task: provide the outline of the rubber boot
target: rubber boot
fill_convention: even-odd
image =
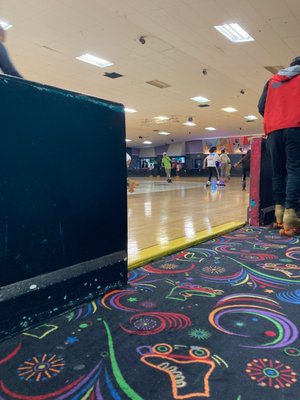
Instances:
[[[285,208],[284,206],[280,204],[276,204],[275,207],[275,216],[276,220],[273,225],[274,228],[283,228],[283,219]]]
[[[300,220],[297,216],[296,214],[296,210],[291,208],[289,209],[285,209],[283,217],[283,229],[280,230],[280,235],[292,236],[296,235],[300,233]]]

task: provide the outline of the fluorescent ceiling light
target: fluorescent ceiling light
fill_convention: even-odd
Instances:
[[[84,54],[78,57],[75,58],[77,59],[91,64],[102,68],[107,67],[113,65],[111,62],[104,59],[99,58],[93,55],[86,53],[88,54]]]
[[[158,134],[163,135],[170,135],[170,133],[168,132],[163,131],[159,131]]]
[[[196,124],[195,123],[191,121],[186,121],[188,122],[183,123],[183,125],[190,126],[196,126]]]
[[[168,120],[169,120],[169,118],[164,116],[156,116],[158,117],[154,117],[154,119],[161,120],[161,121]]]
[[[0,20],[0,26],[5,30],[7,30],[13,26],[10,24],[10,23],[6,21]]]
[[[204,129],[211,131],[213,131],[217,129],[213,127],[212,127],[207,127]]]
[[[152,144],[152,142],[150,141],[144,141],[143,144]]]
[[[231,23],[233,24],[227,24],[215,26],[213,27],[221,33],[231,41],[235,43],[243,42],[254,41],[254,38],[253,38],[242,28],[237,24],[235,23]]]
[[[127,142],[131,142],[133,140],[129,139],[126,138],[125,141]]]
[[[243,117],[247,120],[249,120],[253,121],[259,119],[254,115],[250,115]]]
[[[237,110],[235,108],[231,107],[225,107],[227,108],[222,108],[223,111],[228,112],[236,112]]]
[[[209,102],[210,100],[204,97],[200,96],[196,96],[196,97],[191,98],[191,100],[201,103]]]
[[[125,112],[132,113],[138,112],[137,111],[137,110],[129,108],[124,108]]]

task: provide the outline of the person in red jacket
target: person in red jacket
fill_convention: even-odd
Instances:
[[[270,79],[266,84],[264,88],[258,104],[259,113],[264,117],[264,124],[265,132],[268,137],[267,142],[267,146],[270,152],[273,174],[272,178],[273,192],[275,207],[276,225],[283,228],[279,233],[291,236],[300,231],[300,220],[296,214],[297,205],[300,198],[300,55],[292,61],[289,67],[281,70]]]

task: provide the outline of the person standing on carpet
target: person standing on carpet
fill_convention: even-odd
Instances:
[[[265,85],[258,104],[258,109],[260,113],[264,118],[264,127],[267,137],[267,147],[271,155],[273,196],[275,204],[275,209],[276,225],[279,227],[284,226],[280,233],[290,236],[300,231],[300,220],[296,214],[296,210],[300,197],[300,100],[300,55],[292,60],[289,67],[281,70],[270,79]]]
[[[171,176],[171,169],[172,165],[170,157],[169,156],[168,157],[166,152],[164,152],[163,155],[161,162],[162,167],[164,167],[166,174],[168,183],[172,183]]]
[[[9,57],[8,53],[3,43],[5,42],[6,38],[6,33],[3,27],[0,24],[0,68],[3,72],[5,74],[16,77],[23,78],[15,68]]]

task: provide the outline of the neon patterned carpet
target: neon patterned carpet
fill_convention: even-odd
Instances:
[[[0,400],[14,399],[35,400],[55,399],[59,400],[146,399],[160,400],[209,398],[215,400],[300,400],[300,341],[298,337],[300,326],[300,238],[280,237],[277,232],[262,228],[245,228],[232,233],[165,258],[130,273],[130,285],[124,290],[117,290],[25,333],[0,344]]]

